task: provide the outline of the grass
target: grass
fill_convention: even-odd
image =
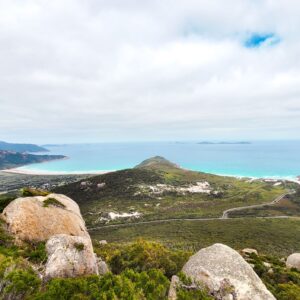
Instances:
[[[43,207],[46,207],[53,206],[61,208],[65,208],[65,205],[56,199],[51,197],[43,201]]]
[[[84,244],[82,243],[74,243],[74,246],[77,251],[79,251],[79,252],[84,250]]]
[[[23,197],[27,197],[40,196],[46,196],[50,193],[49,192],[45,190],[32,188],[26,187],[22,189],[21,188],[21,193]]]
[[[90,231],[92,238],[99,240],[105,239],[109,242],[113,242],[124,243],[136,240],[138,238],[143,238],[160,242],[172,248],[184,250],[197,251],[201,248],[208,246],[214,243],[223,243],[236,249],[248,248],[256,248],[260,253],[273,254],[279,256],[286,256],[294,252],[299,251],[300,245],[300,219],[268,219],[247,218],[243,219],[214,220],[206,221],[181,221],[165,222],[157,224],[135,224],[119,227],[104,227],[95,231]]]
[[[276,205],[260,207],[258,208],[253,208],[247,209],[240,211],[236,211],[229,213],[230,218],[231,217],[260,217],[265,216],[263,217],[286,216],[300,216],[300,192],[299,188],[298,188],[296,193],[292,195],[288,195],[278,203]]]
[[[0,213],[2,213],[5,207],[11,202],[18,197],[18,193],[14,192],[9,192],[11,193],[0,194]]]

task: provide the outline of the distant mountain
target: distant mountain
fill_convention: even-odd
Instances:
[[[0,150],[0,170],[5,169],[17,167],[28,164],[35,163],[39,163],[41,162],[65,158],[65,156],[61,155],[38,155],[23,153],[16,152],[10,151],[6,151]]]
[[[0,141],[0,150],[10,151],[21,152],[48,152],[48,150],[47,149],[34,144],[29,144],[13,143],[9,143],[2,141]]]

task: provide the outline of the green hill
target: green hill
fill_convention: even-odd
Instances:
[[[23,153],[8,151],[4,151],[0,150],[0,170],[5,169],[17,167],[28,164],[36,163],[40,163],[41,162],[65,158],[65,156],[61,155],[35,155],[31,154]]]
[[[181,169],[176,165],[158,157],[145,161],[134,168],[100,175],[56,188],[55,191],[69,196],[80,204],[82,212],[89,227],[93,227],[108,224],[176,218],[219,218],[226,209],[270,202],[279,196],[288,192],[290,188],[295,187],[294,183],[282,182],[274,187],[274,183],[259,180],[255,181],[220,176]],[[124,215],[121,217],[111,218],[112,214]],[[130,218],[130,214],[134,216],[136,212],[135,217]]]
[[[29,144],[13,143],[9,143],[2,141],[0,141],[0,150],[10,151],[19,152],[47,152],[49,151],[45,148],[34,144]]]

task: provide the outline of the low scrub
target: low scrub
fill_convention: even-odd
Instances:
[[[166,247],[159,243],[147,241],[140,239],[133,243],[123,245],[109,244],[95,247],[95,250],[98,255],[108,262],[111,268],[112,272],[118,274],[127,269],[131,269],[137,272],[147,271],[154,268],[160,270],[169,278],[180,271],[184,264],[188,259],[191,253],[183,251],[176,251],[167,249]]]
[[[21,188],[21,193],[23,197],[27,197],[40,196],[46,196],[50,194],[49,192],[45,190],[32,188],[27,187],[22,189]]]
[[[61,208],[65,208],[65,205],[59,201],[57,199],[53,198],[50,197],[43,201],[43,207],[46,207],[53,206]]]

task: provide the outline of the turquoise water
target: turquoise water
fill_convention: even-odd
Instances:
[[[225,144],[202,145],[195,142],[180,143],[168,142],[146,143],[114,143],[92,144],[60,145],[48,147],[52,154],[62,154],[68,156],[70,159],[49,162],[38,164],[28,165],[20,168],[26,170],[48,172],[80,172],[84,173],[93,171],[108,170],[116,170],[130,168],[136,165],[145,159],[158,155],[162,156],[178,164],[184,168],[217,174],[227,175],[257,177],[295,177],[300,175],[300,141],[286,141],[260,142],[262,141],[249,144]]]

